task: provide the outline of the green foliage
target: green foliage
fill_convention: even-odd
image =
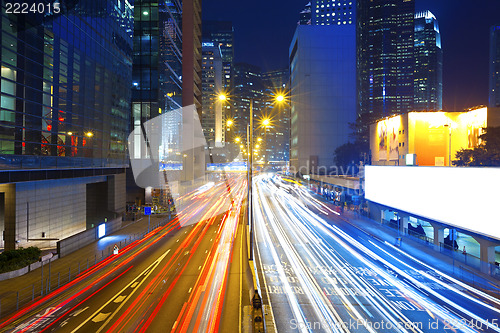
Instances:
[[[462,149],[457,152],[453,161],[452,164],[456,166],[486,166],[491,167],[500,166],[500,127],[488,127],[485,133],[480,136],[482,143],[480,146],[472,149]]]
[[[38,247],[29,247],[27,248],[20,248],[16,250],[10,250],[0,253],[0,273],[8,272],[22,268],[28,266],[28,265],[37,261],[40,259],[41,251]]]

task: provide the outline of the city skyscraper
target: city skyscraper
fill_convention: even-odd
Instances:
[[[311,6],[311,25],[337,25],[354,24],[356,17],[356,5],[354,0],[312,0],[310,4]]]
[[[289,162],[290,118],[289,116],[290,108],[286,97],[284,103],[269,102],[265,102],[266,106],[265,113],[263,116],[271,119],[271,130],[264,129],[264,136],[266,139],[265,145],[266,153],[266,161],[277,165],[281,164],[284,166],[285,162]],[[265,95],[270,96],[280,94],[287,96],[289,95],[289,68],[270,71],[262,73],[262,78],[265,89]]]
[[[220,47],[212,43],[204,42],[202,46],[202,123],[202,127],[207,141],[210,147],[220,147],[225,140],[224,125],[223,102],[219,100],[219,96],[223,91],[223,64]]]
[[[253,100],[253,107],[254,123],[256,122],[264,105],[263,100],[263,94],[264,86],[262,80],[262,72],[259,67],[245,63],[234,63],[234,89],[231,95],[235,97],[232,102],[232,107],[234,111],[232,115],[234,122],[232,133],[230,139],[234,139],[234,137],[246,138],[246,134],[247,124],[249,124],[250,106],[250,100]]]
[[[357,60],[358,82],[358,116],[365,118],[371,118],[375,119],[397,113],[409,112],[413,109],[414,91],[414,22],[415,4],[414,0],[357,0]]]
[[[234,73],[233,69],[234,53],[234,28],[232,22],[228,21],[221,21],[205,20],[203,23],[202,41],[208,43],[212,43],[220,48],[222,57],[223,79],[222,83],[224,93],[228,94],[234,89]],[[226,116],[231,117],[232,112],[230,103],[225,103],[222,107]]]
[[[490,29],[490,53],[489,94],[489,103],[490,107],[500,107],[500,26],[492,26]]]
[[[201,12],[202,14],[201,0],[184,0],[182,3],[182,88],[182,106],[186,106],[195,105],[198,113],[201,117],[202,96],[201,79],[201,59],[202,47],[201,43],[202,35],[202,31]]]
[[[442,102],[443,84],[442,80],[443,70],[443,52],[441,46],[441,38],[437,18],[429,11],[415,13],[414,48],[415,67],[414,72],[414,105],[413,109],[418,111],[425,110],[433,110],[437,111],[442,109]]]
[[[298,24],[301,25],[311,25],[312,22],[311,21],[312,16],[311,9],[311,2],[308,2],[304,9],[300,12]]]
[[[104,222],[106,218],[112,219],[125,212],[125,169],[128,164],[126,145],[129,129],[133,20],[133,10],[127,1],[119,0],[112,4],[106,1],[86,2],[65,6],[61,12],[50,15],[33,14],[21,15],[2,13],[1,113],[0,150],[1,167],[0,174],[0,228],[4,236],[0,240],[0,247],[7,250],[26,246],[55,247],[55,242]]]
[[[334,166],[334,155],[336,148],[348,142],[350,132],[349,123],[354,122],[356,113],[356,41],[354,24],[340,25],[298,25],[289,49],[290,67],[290,103],[291,107],[290,116],[290,164],[292,172],[306,174],[331,172]]]
[[[182,13],[182,3],[175,1],[168,1],[160,2],[149,0],[137,0],[134,5],[134,44],[132,92],[132,113],[131,122],[132,130],[140,129],[145,122],[167,112],[180,108],[182,104],[182,29],[181,23]],[[127,202],[146,201],[144,189],[137,187],[131,169],[127,169]],[[165,137],[164,154],[177,155],[180,151],[178,130],[173,125],[167,133],[161,133]],[[141,151],[139,146],[133,152],[133,158],[142,158],[150,155],[147,150]],[[177,121],[182,122],[182,118]]]
[[[304,174],[329,172],[334,166],[334,149],[348,142],[349,122],[355,122],[356,39],[355,35],[356,1],[312,0],[301,13],[299,22],[289,50],[290,66],[290,165],[295,172],[299,171]]]

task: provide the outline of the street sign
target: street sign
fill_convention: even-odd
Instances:
[[[151,207],[144,207],[144,215],[151,215]]]
[[[118,246],[115,244],[113,250],[113,254],[116,254],[114,255],[118,254],[119,250]]]

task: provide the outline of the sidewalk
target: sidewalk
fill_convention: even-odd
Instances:
[[[148,217],[141,217],[135,221],[123,221],[122,228],[113,234],[102,238],[74,252],[32,271],[22,276],[2,281],[0,281],[0,318],[2,318],[39,296],[44,295],[62,285],[74,279],[76,275],[104,259],[113,253],[113,247],[116,245],[121,248],[142,237],[147,233],[148,227]],[[168,214],[163,215],[151,215],[151,230],[168,221]],[[43,275],[43,291],[42,288],[42,273]],[[49,269],[50,271],[50,281],[49,278]]]
[[[482,290],[495,297],[500,298],[500,281],[469,266],[442,253],[438,250],[435,250],[433,244],[428,245],[424,244],[418,239],[408,235],[398,234],[398,231],[354,212],[347,211],[341,214],[340,218],[357,228],[364,231],[373,237],[394,245],[397,237],[402,237],[400,249],[410,255],[434,268],[474,287]]]

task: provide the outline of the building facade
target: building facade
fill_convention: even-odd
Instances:
[[[125,209],[125,168],[128,164],[126,144],[129,127],[133,21],[133,11],[128,1],[119,1],[112,4],[105,0],[61,6],[61,11],[50,16],[2,14],[1,128],[0,141],[1,168],[0,175],[0,228],[4,235],[0,241],[0,248],[11,249],[22,246],[54,247],[56,241],[93,227],[105,220],[119,216]]]
[[[414,48],[415,67],[414,72],[414,105],[413,109],[417,111],[424,110],[432,110],[437,111],[442,109],[442,100],[443,84],[442,80],[443,70],[443,52],[441,46],[441,38],[437,18],[429,11],[415,13]]]
[[[357,0],[357,40],[358,102],[358,116],[372,115],[371,118],[375,118],[387,116],[397,113],[409,112],[413,109],[414,83],[413,73],[414,69],[414,23],[415,5],[414,0]]]
[[[202,46],[202,116],[201,121],[204,134],[209,147],[210,148],[222,146],[225,141],[225,132],[223,108],[224,102],[219,99],[219,95],[224,92],[223,81],[223,64],[220,47],[213,43],[205,42]]]
[[[232,100],[232,119],[234,123],[231,130],[231,134],[228,133],[228,141],[234,141],[234,139],[239,138],[246,141],[247,125],[249,124],[250,108],[250,101],[253,102],[253,109],[254,129],[264,106],[263,97],[264,85],[262,79],[262,72],[259,67],[245,63],[235,63],[234,68],[234,90],[230,95],[235,97]]]
[[[350,132],[349,123],[355,122],[356,110],[356,49],[355,26],[351,24],[341,25],[318,26],[298,25],[289,50],[290,66],[290,103],[291,107],[290,118],[290,166],[292,172],[305,174],[330,172],[334,166],[334,153],[336,148],[347,143]]]
[[[212,43],[220,48],[222,58],[223,80],[222,82],[223,86],[223,91],[226,95],[231,93],[234,87],[234,72],[233,68],[234,64],[234,28],[232,22],[228,21],[219,21],[207,20],[203,22],[202,42],[207,43]],[[224,113],[228,118],[232,119],[232,111],[230,103],[225,103],[222,105]]]
[[[490,30],[490,73],[489,77],[490,81],[489,88],[489,107],[500,107],[500,26],[493,26]]]
[[[349,25],[354,24],[356,17],[356,4],[355,0],[312,0],[310,4],[311,14],[311,25]],[[302,15],[301,20],[302,22]]]
[[[139,129],[149,120],[182,107],[182,27],[181,23],[182,15],[182,3],[178,1],[168,1],[160,2],[149,0],[137,0],[134,5],[134,43],[132,93],[132,107],[131,126],[132,130]],[[181,152],[178,127],[164,124],[163,129],[170,129],[162,134],[167,141],[163,146],[162,159],[170,160]],[[127,175],[127,202],[145,203],[151,201],[150,192],[137,187],[130,168]],[[142,158],[150,155],[149,150],[138,147],[132,153],[132,158]],[[180,116],[177,122],[182,122]]]
[[[262,117],[271,119],[271,124],[269,129],[264,128],[264,133],[262,133],[266,139],[265,146],[265,161],[271,164],[284,165],[289,161],[290,122],[289,112],[290,114],[290,107],[288,98],[289,94],[289,68],[270,71],[262,73],[262,78],[265,89],[266,96],[275,96],[279,94],[286,97],[283,103],[272,101],[265,102],[267,111]]]
[[[195,105],[199,116],[201,116],[202,93],[201,80],[202,27],[201,16],[202,11],[201,0],[191,0],[182,2],[182,89],[182,106],[186,106]]]
[[[480,107],[461,112],[432,112],[426,111],[412,112],[383,119],[370,126],[370,147],[373,165],[401,165],[438,166],[450,166],[458,150],[478,147],[480,143],[479,137],[487,126],[495,126],[499,124],[500,114],[498,108]]]

